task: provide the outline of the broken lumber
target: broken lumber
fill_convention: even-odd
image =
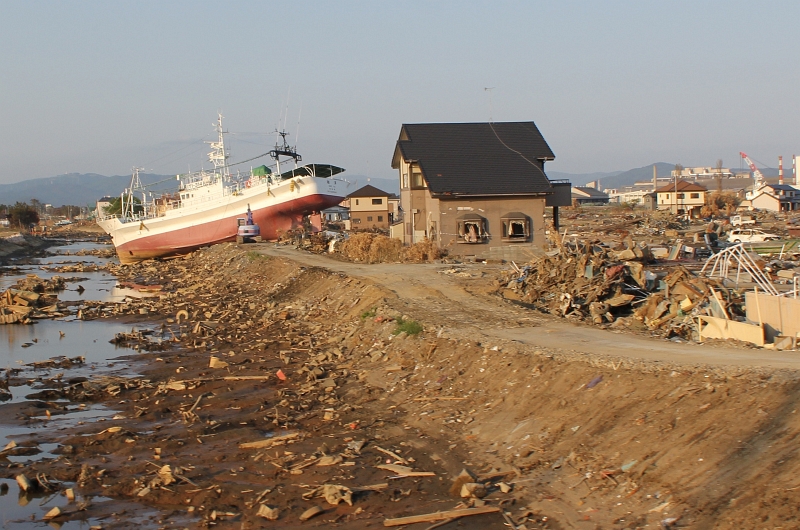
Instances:
[[[501,511],[499,507],[488,506],[481,507],[458,509],[441,512],[436,512],[427,514],[388,519],[384,520],[384,526],[388,527],[399,526],[418,523],[432,522],[461,517],[491,513],[496,513]]]
[[[433,472],[415,471],[411,468],[406,466],[391,464],[386,464],[375,466],[379,469],[389,471],[395,474],[400,477],[417,477],[434,476],[437,475]]]
[[[285,435],[272,437],[267,439],[239,444],[239,449],[252,449],[267,448],[273,445],[278,444],[298,438],[301,433],[291,433]]]

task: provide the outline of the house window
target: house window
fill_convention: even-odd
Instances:
[[[353,224],[359,224],[361,223],[361,219],[359,218],[352,218],[351,220]]]
[[[356,199],[355,202],[356,205],[359,205],[359,199]]]
[[[697,192],[692,192],[694,193],[690,193],[690,198],[693,199],[698,199],[700,198],[700,194]]]
[[[383,216],[381,215],[382,216],[377,216],[377,220],[378,222],[382,222],[383,220]]]
[[[488,238],[486,222],[484,218],[476,214],[467,214],[457,220],[458,243],[467,243],[471,244],[482,243]]]
[[[366,220],[368,221],[366,222],[370,222],[374,219],[373,218],[372,216],[367,216]]]
[[[409,185],[409,182],[408,173],[403,173],[402,175],[401,184],[401,188],[406,189],[408,189]]]
[[[512,212],[501,217],[503,231],[501,239],[507,242],[525,242],[529,240],[531,235],[531,227],[530,218],[525,214],[518,212]]]
[[[373,198],[372,201],[372,205],[381,205],[383,204],[382,199],[383,198]]]
[[[678,199],[683,199],[685,198],[685,194],[684,193],[680,193],[678,194],[677,195]]]
[[[426,183],[421,172],[415,170],[412,174],[412,178],[411,187],[414,189],[423,189],[427,187]]]

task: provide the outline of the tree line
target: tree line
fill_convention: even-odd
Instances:
[[[8,205],[0,204],[0,213],[4,214],[9,222],[9,226],[16,227],[22,230],[29,229],[39,223],[40,219],[38,211],[32,206],[25,202],[21,202],[17,201],[14,205]]]

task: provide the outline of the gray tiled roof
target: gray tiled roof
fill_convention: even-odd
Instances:
[[[572,190],[579,190],[584,193],[591,198],[597,198],[608,199],[609,195],[606,193],[595,188],[586,187],[578,186],[573,186]]]
[[[398,155],[409,161],[417,161],[433,195],[498,195],[551,193],[552,189],[543,169],[544,161],[556,158],[534,122],[502,122],[498,123],[453,123],[403,124],[392,167],[398,167]]]

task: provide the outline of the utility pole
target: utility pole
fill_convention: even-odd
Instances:
[[[674,174],[675,174],[674,187],[674,214],[677,215],[678,213],[678,179],[682,172],[683,168],[682,164],[676,164]]]

